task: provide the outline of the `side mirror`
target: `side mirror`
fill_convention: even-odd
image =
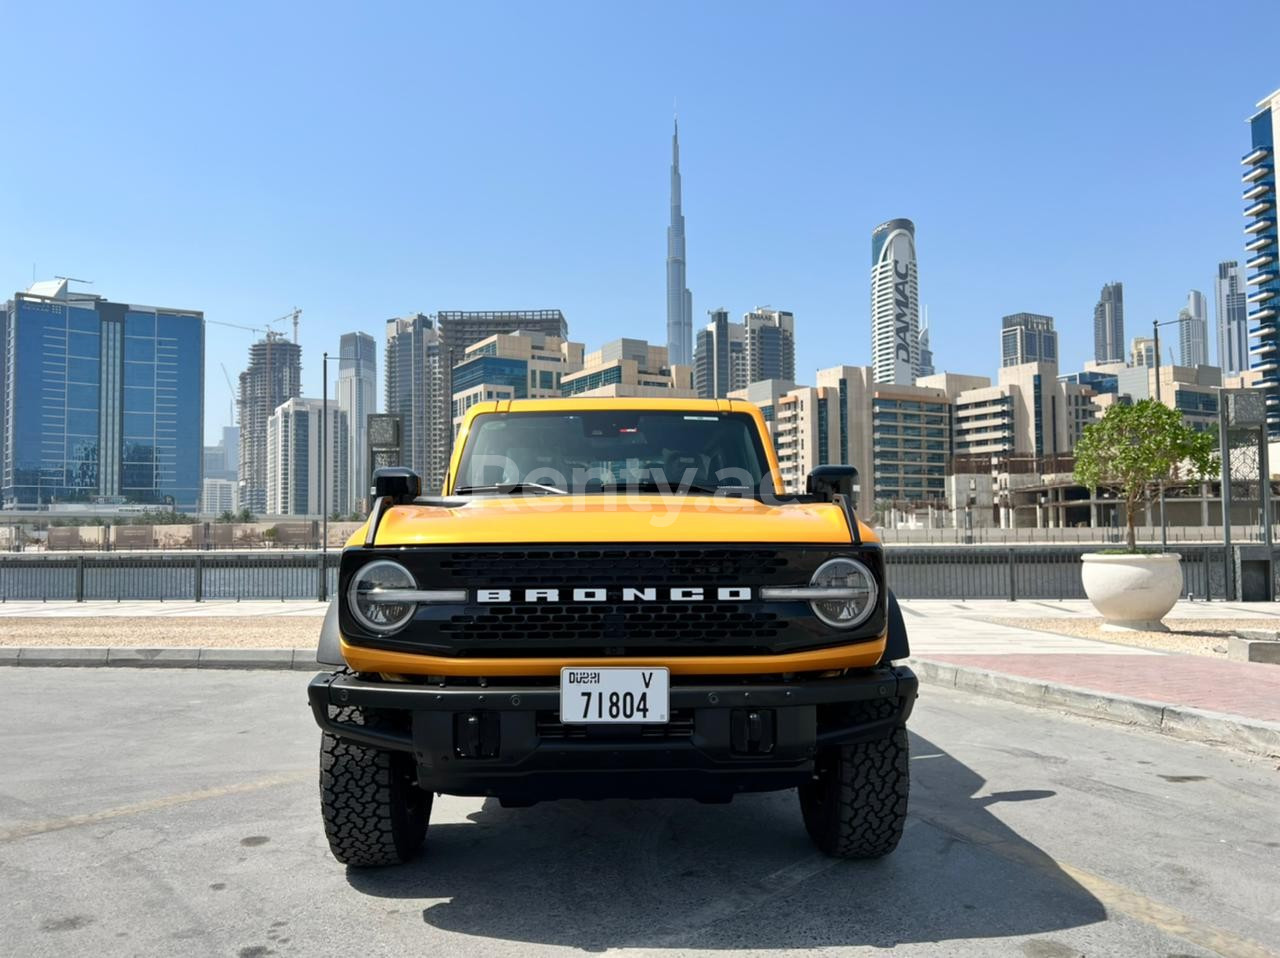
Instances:
[[[859,473],[855,466],[848,465],[823,465],[814,468],[807,476],[806,487],[807,493],[822,501],[833,501],[835,495],[843,496],[851,509],[854,505],[854,489]]]
[[[406,504],[411,502],[421,494],[421,478],[412,470],[406,467],[384,467],[375,470],[373,474],[373,494],[375,499],[390,497],[396,504]]]

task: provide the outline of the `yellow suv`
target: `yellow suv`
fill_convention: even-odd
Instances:
[[[759,408],[733,400],[583,399],[489,401],[472,407],[461,427],[441,496],[421,496],[418,477],[407,469],[378,470],[368,523],[349,540],[341,558],[338,595],[326,616],[317,657],[337,671],[316,676],[308,690],[313,713],[323,732],[320,760],[323,820],[333,856],[351,866],[406,862],[423,843],[434,794],[493,797],[507,807],[558,798],[680,797],[721,803],[742,792],[797,788],[805,826],[816,845],[831,856],[882,857],[899,842],[907,809],[909,779],[906,722],[918,690],[916,677],[897,661],[909,655],[902,615],[885,584],[882,545],[852,509],[856,469],[819,465],[801,496],[784,494],[775,452]]]

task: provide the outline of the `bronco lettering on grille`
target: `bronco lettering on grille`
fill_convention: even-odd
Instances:
[[[681,602],[714,601],[748,602],[752,597],[752,588],[740,586],[711,588],[695,587],[674,587],[663,590],[655,588],[625,588],[618,590],[599,588],[578,588],[561,590],[553,588],[521,589],[477,589],[475,602],[485,604],[520,602],[529,603],[557,603],[561,602],[588,603],[619,602],[623,603],[668,601]]]

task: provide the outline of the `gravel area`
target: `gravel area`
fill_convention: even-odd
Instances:
[[[1276,631],[1277,619],[1188,619],[1170,618],[1163,620],[1170,629],[1168,633],[1137,631],[1103,631],[1101,617],[1070,617],[1020,618],[991,616],[983,619],[994,624],[1072,636],[1152,649],[1216,657],[1225,657],[1228,637],[1242,630],[1258,629]]]
[[[320,617],[302,616],[240,617],[38,617],[0,617],[0,646],[144,647],[149,648],[180,647],[231,648],[315,648],[322,623]]]

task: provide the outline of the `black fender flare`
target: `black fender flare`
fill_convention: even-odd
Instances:
[[[338,602],[335,597],[329,603],[323,622],[317,648],[316,657],[317,662],[323,665],[341,667],[346,665],[340,650],[340,636],[338,612]]]
[[[904,617],[896,597],[890,589],[887,593],[887,640],[885,650],[880,663],[886,663],[904,659],[910,656],[909,641]]]

